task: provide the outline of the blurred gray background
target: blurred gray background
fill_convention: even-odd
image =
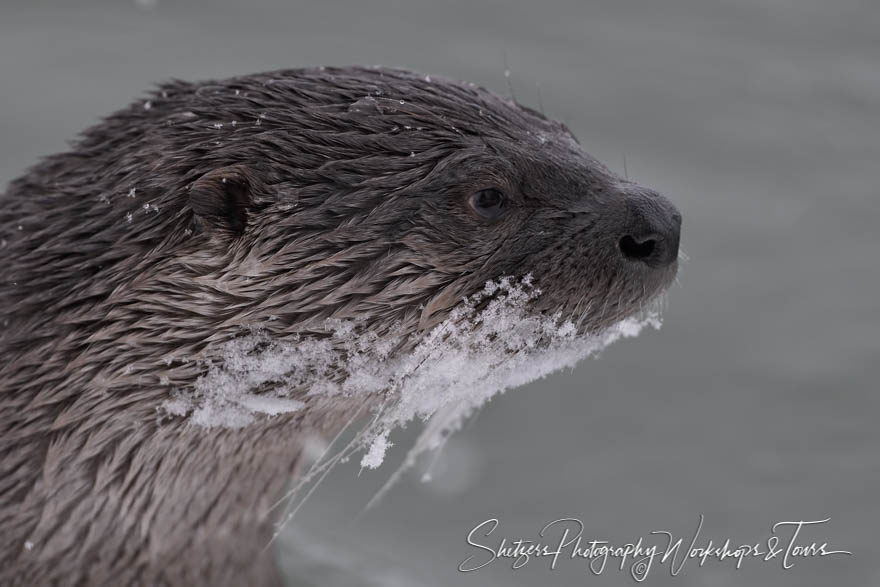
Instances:
[[[877,374],[880,256],[877,170],[880,153],[880,5],[870,0],[648,0],[331,2],[130,0],[46,1],[3,0],[0,10],[0,179],[3,186],[43,155],[58,151],[77,133],[166,77],[201,79],[295,66],[360,63],[399,66],[473,81],[507,95],[509,82],[517,99],[566,122],[589,152],[632,179],[665,192],[684,213],[683,248],[690,258],[671,292],[663,329],[616,344],[598,359],[495,399],[440,454],[431,483],[420,483],[418,472],[408,473],[377,507],[364,512],[364,505],[392,472],[417,430],[398,431],[389,463],[358,476],[357,462],[336,469],[276,545],[291,585],[492,586],[632,585],[627,575],[612,568],[592,577],[583,561],[562,561],[554,572],[541,560],[513,572],[507,560],[466,575],[455,570],[464,557],[479,553],[464,542],[469,529],[489,517],[501,518],[500,536],[534,538],[545,523],[567,515],[584,520],[587,536],[623,543],[662,529],[689,538],[704,513],[703,538],[744,544],[766,540],[774,521],[832,519],[802,538],[853,551],[854,555],[807,559],[785,572],[778,562],[688,564],[676,578],[661,566],[651,572],[647,584],[684,586],[880,584],[880,436]]]

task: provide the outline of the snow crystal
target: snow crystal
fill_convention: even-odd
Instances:
[[[361,466],[374,469],[379,467],[384,460],[387,449],[393,445],[387,440],[390,433],[390,429],[385,429],[373,440],[367,452],[361,460]]]
[[[152,107],[152,102],[148,100],[149,101],[145,101],[143,105],[144,110],[150,110]]]
[[[136,195],[136,188],[134,187],[132,187],[127,194],[127,197],[132,198],[134,198]]]
[[[419,453],[440,448],[474,411],[498,393],[529,383],[575,364],[621,338],[636,336],[645,325],[659,327],[658,315],[653,308],[595,335],[579,334],[574,324],[560,315],[534,315],[529,308],[540,293],[528,276],[518,281],[508,277],[486,283],[482,291],[462,301],[442,323],[408,347],[413,349],[405,354],[392,352],[407,338],[403,332],[379,336],[366,328],[362,321],[327,319],[321,337],[305,336],[286,341],[275,341],[257,327],[224,344],[219,359],[210,364],[191,392],[180,392],[163,407],[172,415],[188,414],[193,423],[208,427],[242,427],[258,418],[302,410],[304,398],[315,395],[369,396],[383,398],[371,422],[357,437],[357,448],[367,450],[360,465],[374,469],[383,462],[392,431],[415,419],[427,422],[423,432],[407,456],[405,466],[412,465]]]
[[[236,428],[250,424],[258,414],[273,415],[299,410],[303,405],[302,401],[284,395],[304,388],[305,369],[296,369],[298,365],[318,365],[325,345],[315,341],[305,341],[302,348],[274,343],[261,333],[256,330],[245,336],[234,339],[224,345],[219,363],[210,364],[206,374],[196,381],[194,393],[188,396],[178,394],[163,407],[176,415],[189,412],[194,423],[208,427],[222,426]],[[274,395],[255,393],[259,388],[273,382],[279,383],[278,390]],[[325,362],[325,369],[317,374],[326,378],[329,364]]]

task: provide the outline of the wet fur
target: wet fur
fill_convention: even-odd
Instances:
[[[259,324],[278,339],[319,328],[325,317],[367,318],[369,327],[380,334],[395,324],[416,336],[442,319],[461,298],[500,275],[531,272],[544,293],[534,310],[574,316],[582,330],[596,330],[629,314],[668,285],[675,271],[653,272],[619,262],[615,245],[627,213],[622,194],[651,192],[618,177],[584,153],[564,126],[478,87],[386,68],[286,70],[198,84],[174,81],[89,129],[70,151],[50,157],[8,186],[0,211],[0,259],[4,267],[0,293],[0,440],[0,584],[30,585],[52,583],[206,585],[274,584],[278,581],[267,545],[268,508],[294,473],[304,433],[336,431],[352,409],[344,400],[309,396],[306,410],[235,430],[199,428],[158,408],[176,390],[188,390],[206,367],[194,357],[215,358],[220,344]],[[501,221],[489,225],[467,208],[467,196],[484,187],[498,187],[510,196],[511,208]]]

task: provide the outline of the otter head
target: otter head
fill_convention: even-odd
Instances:
[[[573,363],[594,348],[588,335],[632,314],[667,286],[676,274],[680,215],[664,197],[618,177],[585,153],[565,126],[478,87],[385,68],[285,70],[205,83],[172,82],[88,130],[69,152],[54,155],[11,184],[0,210],[0,248],[7,278],[0,281],[0,346],[9,360],[0,365],[0,433],[9,449],[0,463],[0,494],[14,498],[0,513],[8,539],[0,547],[0,583],[9,569],[31,583],[91,583],[113,577],[122,583],[158,584],[169,577],[199,577],[206,583],[230,582],[231,567],[256,555],[268,513],[264,510],[298,462],[307,433],[332,434],[365,407],[377,407],[366,466],[379,462],[389,427],[417,416],[440,415],[433,432],[455,429],[455,420],[493,394]],[[502,329],[433,328],[437,323],[492,326],[489,319],[460,318],[487,282],[528,275],[541,294],[525,298],[508,326],[566,320],[558,346],[531,344],[543,331],[512,352]],[[190,426],[186,412],[206,414],[204,423],[227,409],[237,419],[243,409],[286,417],[261,419],[239,433]],[[533,347],[551,358],[536,369],[500,376],[494,366],[528,359]],[[363,322],[365,337],[337,336],[333,325]],[[360,395],[335,393],[347,376],[352,373]],[[236,528],[254,532],[232,541]]]
[[[393,322],[424,330],[442,320],[462,299],[503,275],[530,275],[541,293],[532,303],[535,312],[560,315],[575,322],[581,332],[596,331],[634,313],[667,286],[676,274],[681,216],[666,197],[619,177],[586,153],[566,127],[530,109],[473,86],[394,70],[357,68],[280,72],[191,88],[166,87],[168,132],[187,135],[189,196],[196,223],[225,261],[214,269],[214,277],[237,296],[242,318],[277,320],[276,327],[307,327],[329,317],[368,318],[374,329]],[[204,138],[206,148],[201,161],[192,161],[192,132]]]

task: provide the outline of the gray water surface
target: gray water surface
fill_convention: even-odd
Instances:
[[[293,585],[505,586],[632,585],[630,577],[610,564],[599,577],[589,574],[585,561],[533,561],[515,572],[505,560],[468,574],[456,570],[465,557],[480,553],[464,541],[471,528],[487,518],[500,518],[499,535],[534,539],[543,525],[562,516],[582,519],[587,536],[623,544],[661,529],[689,538],[703,514],[703,538],[738,543],[765,542],[774,521],[832,519],[804,536],[854,553],[801,560],[785,571],[778,560],[689,564],[674,578],[665,564],[650,571],[647,584],[683,586],[775,585],[790,586],[879,585],[880,405],[877,380],[880,273],[880,36],[880,5],[873,1],[707,0],[313,2],[25,1],[4,0],[0,10],[0,184],[12,180],[43,155],[61,150],[74,134],[140,94],[153,82],[173,77],[203,79],[284,67],[355,63],[400,66],[476,82],[564,120],[591,154],[632,178],[666,194],[684,212],[683,248],[689,257],[670,296],[663,329],[617,344],[596,360],[495,399],[446,448],[429,484],[408,473],[376,507],[364,513],[364,505],[391,473],[417,430],[398,432],[387,466],[358,475],[357,462],[336,469],[278,543],[278,558]]]

